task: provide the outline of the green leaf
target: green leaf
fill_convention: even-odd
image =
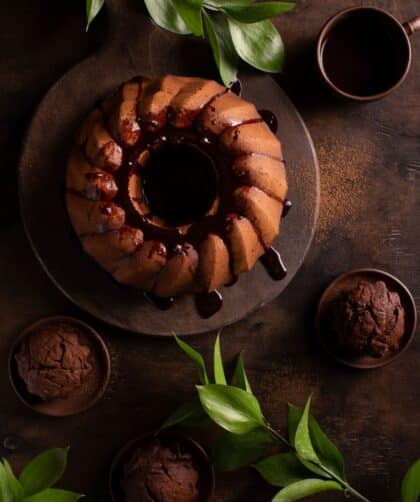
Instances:
[[[209,418],[204,411],[199,400],[198,395],[192,400],[183,404],[176,409],[164,422],[161,427],[162,429],[174,426],[179,424],[186,426],[193,426],[191,427],[202,425],[208,422]]]
[[[210,417],[215,422],[221,427],[235,434],[244,434],[261,426],[265,425],[264,418],[262,414],[260,406],[257,400],[254,396],[243,390],[232,386],[213,384],[202,386],[197,386],[200,400],[205,411]]]
[[[247,433],[239,435],[227,432],[222,435],[215,443],[212,450],[212,462],[216,469],[220,471],[231,471],[249,465],[257,460],[267,452],[268,448],[274,444],[275,440],[271,433],[263,428],[258,428]]]
[[[173,2],[180,16],[181,16],[189,30],[196,36],[203,36],[203,24],[201,12],[203,0],[173,0]]]
[[[3,459],[3,463],[7,484],[13,496],[14,502],[19,502],[23,499],[24,493],[23,487],[16,477],[9,463],[6,459]]]
[[[311,472],[305,468],[297,457],[294,452],[277,454],[264,459],[254,466],[263,478],[271,485],[283,487],[301,480],[311,477]]]
[[[80,494],[64,490],[56,489],[47,489],[43,491],[33,495],[24,499],[23,502],[75,502],[85,496]]]
[[[295,406],[289,403],[288,406],[288,431],[289,441],[294,447],[295,441],[296,430],[301,418],[303,413],[303,409]]]
[[[289,405],[288,421],[289,435],[289,440],[292,445],[295,445],[295,438],[297,427],[300,421],[303,414],[303,408],[296,407],[290,404]],[[298,456],[299,459],[304,466],[311,471],[316,474],[322,477],[329,478],[331,477],[325,473],[325,472],[311,462],[308,462],[302,458]]]
[[[86,27],[86,31],[88,30],[91,23],[94,19],[99,13],[103,7],[104,3],[104,0],[86,0],[86,16],[87,22]]]
[[[342,491],[342,487],[335,481],[326,481],[318,479],[307,479],[298,481],[283,488],[272,500],[272,502],[292,502],[311,495],[327,491],[337,490]]]
[[[323,431],[314,417],[310,415],[309,420],[309,429],[311,440],[318,457],[323,465],[343,479],[345,479],[345,465],[344,460],[339,450]],[[303,415],[303,409],[289,404],[289,438],[291,443],[294,444],[294,436],[298,423]]]
[[[288,422],[289,436],[289,440],[292,445],[295,445],[295,437],[297,428],[303,414],[303,408],[296,407],[289,403]],[[316,474],[322,477],[330,478],[330,476],[328,475],[318,467],[312,463],[307,461],[302,458],[298,456],[299,459],[304,466],[311,471]]]
[[[212,14],[204,11],[204,19],[207,32],[214,59],[220,74],[222,81],[228,88],[233,82],[237,80],[238,66],[239,60],[234,48],[230,34],[229,28],[225,18],[217,18]]]
[[[297,427],[294,441],[294,445],[297,452],[300,457],[305,460],[319,465],[320,461],[313,447],[309,431],[309,412],[311,401],[311,397],[309,397],[305,406],[304,411],[300,420]]]
[[[20,475],[19,480],[24,489],[25,498],[49,488],[59,481],[64,473],[67,463],[67,457],[69,448],[62,449],[58,448],[54,448],[46,451],[37,456],[28,463]]]
[[[250,5],[245,7],[242,6],[225,8],[224,11],[229,17],[243,23],[254,23],[275,17],[294,9],[296,4],[291,2],[267,2]]]
[[[0,502],[14,502],[12,493],[9,487],[7,480],[6,472],[4,467],[2,463],[0,463]]]
[[[205,0],[204,5],[207,7],[211,7],[215,9],[218,9],[226,7],[231,7],[244,6],[252,4],[255,0]]]
[[[190,34],[191,30],[188,28],[183,19],[177,11],[172,0],[145,0],[145,4],[148,11],[154,22],[160,27],[177,34]]]
[[[175,339],[178,345],[190,358],[194,363],[197,369],[199,376],[200,382],[204,384],[208,384],[209,382],[204,361],[200,353],[199,353],[189,345],[174,334]]]
[[[219,332],[216,339],[214,346],[214,359],[213,357],[214,365],[214,376],[216,384],[226,385],[227,383],[224,371],[223,362],[221,353],[220,340],[220,332]]]
[[[238,357],[233,378],[233,385],[242,389],[252,394],[252,389],[249,382],[245,369],[244,364],[242,353],[240,353]]]
[[[271,73],[278,73],[283,69],[285,55],[283,43],[279,33],[271,21],[267,20],[256,23],[248,24],[241,23],[232,19],[228,19],[229,27],[234,47],[239,56],[246,62],[252,66],[260,70]]]
[[[341,478],[345,480],[345,463],[342,455],[338,449],[322,430],[314,417],[310,416],[309,419],[309,428],[311,440],[315,450],[322,464]]]
[[[402,502],[417,502],[420,497],[420,458],[412,465],[406,474],[404,478],[402,483],[401,492]]]

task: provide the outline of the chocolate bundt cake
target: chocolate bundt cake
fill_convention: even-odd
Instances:
[[[161,78],[131,80],[93,110],[83,123],[68,161],[66,181],[66,203],[72,224],[86,252],[90,255],[119,282],[164,297],[188,293],[204,293],[233,282],[238,275],[250,270],[258,259],[268,250],[277,236],[287,190],[287,184],[280,142],[252,103],[248,102],[214,81],[168,75]]]

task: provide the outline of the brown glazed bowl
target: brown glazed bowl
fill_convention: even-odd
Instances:
[[[336,95],[347,100],[360,103],[374,101],[386,97],[400,86],[406,78],[410,69],[412,57],[412,50],[409,38],[414,32],[420,30],[420,16],[415,17],[411,20],[401,24],[395,17],[385,10],[375,7],[365,6],[363,7],[353,7],[340,11],[328,20],[322,29],[318,37],[316,49],[316,55],[317,63],[322,79],[330,90]],[[324,55],[324,49],[327,41],[334,28],[340,23],[354,15],[361,16],[368,16],[369,24],[376,23],[379,25],[385,21],[392,27],[393,46],[398,52],[398,56],[401,62],[398,73],[390,85],[380,92],[372,94],[360,95],[351,93],[341,88],[334,80],[333,76],[329,74],[325,66]]]
[[[210,502],[214,500],[215,482],[215,474],[214,469],[207,454],[200,444],[195,441],[188,436],[177,431],[169,430],[164,430],[154,434],[148,434],[139,436],[131,440],[122,447],[115,456],[110,468],[109,475],[109,494],[111,502],[124,502],[124,495],[122,485],[123,473],[123,469],[126,463],[129,462],[136,449],[144,445],[146,442],[154,437],[159,437],[163,442],[176,443],[181,443],[185,445],[193,455],[199,466],[200,472],[202,477],[200,485],[200,502]]]
[[[78,414],[88,409],[98,402],[105,392],[109,382],[111,371],[111,360],[106,344],[97,332],[90,326],[80,320],[64,316],[57,316],[44,318],[27,327],[16,340],[10,350],[8,363],[9,377],[12,387],[22,402],[36,412],[53,417],[65,417]],[[92,349],[89,358],[93,369],[81,387],[77,389],[66,398],[59,398],[48,401],[44,401],[28,392],[26,385],[19,375],[15,356],[23,339],[39,328],[43,328],[60,323],[64,323],[75,328],[82,343]]]
[[[417,313],[415,301],[411,293],[405,285],[398,279],[394,276],[384,271],[371,268],[353,270],[342,275],[335,279],[327,288],[322,295],[318,305],[316,316],[316,335],[321,346],[333,359],[342,364],[349,367],[361,369],[370,369],[382,367],[394,361],[398,358],[406,351],[414,336],[416,331],[417,319]],[[395,352],[387,354],[381,357],[374,357],[367,354],[348,354],[338,350],[331,341],[328,335],[327,321],[326,317],[330,306],[342,293],[356,286],[360,280],[373,281],[383,281],[390,291],[398,293],[400,297],[401,304],[405,311],[405,330],[399,350]]]

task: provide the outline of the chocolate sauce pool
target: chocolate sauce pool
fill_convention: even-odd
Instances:
[[[143,186],[143,194],[152,213],[161,218],[170,226],[177,226],[191,223],[200,219],[207,213],[214,201],[218,189],[217,175],[211,158],[200,149],[183,143],[169,145],[164,143],[161,149],[152,155],[150,160],[142,170]]]

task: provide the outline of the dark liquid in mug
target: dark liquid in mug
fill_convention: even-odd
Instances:
[[[331,82],[341,90],[349,94],[359,96],[372,96],[384,92],[397,83],[405,72],[408,58],[408,45],[400,27],[383,13],[371,10],[350,13],[332,28],[322,48],[323,63],[325,71]]]

